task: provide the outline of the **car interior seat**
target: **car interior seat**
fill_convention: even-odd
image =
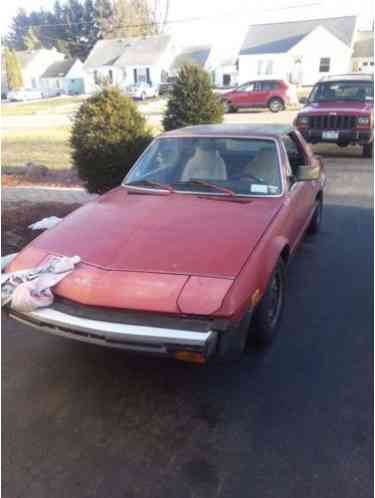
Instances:
[[[226,166],[218,151],[211,149],[204,149],[198,146],[194,155],[188,160],[181,177],[181,181],[188,181],[193,178],[212,180],[224,180],[228,179]]]
[[[268,148],[263,148],[258,151],[256,156],[248,165],[246,169],[247,173],[256,177],[262,180],[268,185],[280,186],[280,176],[278,162],[276,154],[276,151]]]

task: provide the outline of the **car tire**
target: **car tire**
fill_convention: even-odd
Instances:
[[[373,153],[374,143],[373,142],[363,145],[362,157],[367,158],[371,158],[373,157]]]
[[[271,276],[269,283],[261,301],[256,308],[254,314],[254,321],[255,329],[254,331],[256,343],[260,346],[267,346],[271,344],[279,331],[284,305],[286,285],[286,272],[285,265],[282,259],[279,259],[277,264]]]
[[[235,112],[235,110],[231,103],[225,100],[223,103],[224,109],[224,113],[230,113]]]
[[[308,233],[313,235],[318,233],[321,229],[323,210],[323,200],[324,199],[320,198],[316,200],[316,206],[311,220],[308,229]]]
[[[285,109],[285,107],[284,103],[281,98],[276,97],[272,97],[268,103],[268,107],[271,112],[276,113],[281,111]]]

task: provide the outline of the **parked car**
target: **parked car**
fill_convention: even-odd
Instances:
[[[158,87],[154,85],[145,82],[141,82],[127,87],[126,92],[129,96],[135,99],[146,100],[144,99],[157,97],[159,93],[158,91]]]
[[[317,83],[313,88],[307,100],[303,102],[305,106],[297,116],[295,123],[305,140],[311,143],[326,142],[334,143],[341,147],[345,147],[351,144],[363,146],[363,157],[372,157],[374,140],[374,104],[373,75],[367,75],[361,74],[326,77]]]
[[[175,85],[176,79],[177,78],[172,78],[174,79],[169,79],[168,81],[160,83],[159,88],[159,95],[161,96],[170,94],[173,90]]]
[[[250,81],[239,86],[237,88],[222,94],[225,112],[236,112],[238,109],[256,107],[268,107],[271,112],[278,112],[283,110],[289,105],[293,105],[298,104],[298,99],[296,90],[294,86],[283,80],[259,80],[255,81]]]
[[[170,131],[156,138],[134,165],[121,185],[82,207],[33,241],[9,263],[5,271],[15,271],[39,265],[52,255],[78,256],[82,259],[75,270],[54,288],[55,300],[52,307],[27,313],[10,312],[10,316],[42,331],[83,341],[145,353],[152,353],[197,362],[243,352],[252,333],[259,342],[267,344],[273,340],[279,328],[286,295],[286,267],[306,231],[318,232],[321,222],[325,176],[321,159],[313,155],[298,131],[288,125],[205,125]]]
[[[41,99],[43,98],[42,92],[38,90],[32,89],[22,89],[24,90],[9,91],[7,96],[9,100],[14,102],[19,101],[23,101]]]

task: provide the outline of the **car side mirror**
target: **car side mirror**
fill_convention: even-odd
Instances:
[[[320,177],[320,172],[321,168],[320,165],[310,166],[302,165],[295,167],[295,171],[294,178],[295,176],[295,181],[299,182],[302,181],[311,181],[318,180]]]

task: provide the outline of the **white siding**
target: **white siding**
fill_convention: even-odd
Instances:
[[[344,74],[350,71],[351,48],[322,27],[319,27],[311,33],[289,51],[291,59],[289,63],[291,67],[291,72],[293,71],[295,58],[302,57],[301,70],[301,84],[306,85],[312,85],[318,81],[321,77],[336,74]],[[330,64],[329,72],[319,72],[321,58],[330,58]]]
[[[24,88],[41,88],[41,76],[52,63],[60,61],[64,59],[64,54],[52,49],[50,50],[42,49],[37,51],[35,58],[22,70],[22,75],[24,84]]]
[[[239,55],[239,82],[242,83],[252,79],[267,77],[281,78],[304,85],[312,85],[322,77],[332,74],[344,74],[351,70],[350,58],[352,49],[324,28],[319,26],[286,53],[266,54]],[[330,64],[329,72],[319,72],[321,58],[330,58]],[[272,71],[267,73],[266,68],[272,66]]]

